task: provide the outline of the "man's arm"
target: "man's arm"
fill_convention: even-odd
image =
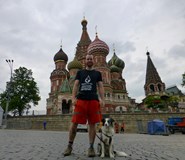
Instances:
[[[76,101],[76,97],[79,85],[79,80],[75,80],[72,92],[72,104],[75,105]]]
[[[105,104],[104,99],[105,101],[104,96],[104,90],[103,83],[104,82],[100,81],[98,83],[98,90],[100,98],[100,103],[101,107],[104,107]]]

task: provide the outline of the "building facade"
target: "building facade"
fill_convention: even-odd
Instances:
[[[135,105],[135,100],[130,98],[127,91],[125,79],[123,77],[123,72],[125,65],[124,61],[119,58],[116,54],[114,49],[112,58],[107,62],[106,58],[109,53],[109,48],[107,44],[99,38],[97,32],[94,40],[92,42],[87,31],[87,20],[83,19],[81,23],[82,27],[82,32],[80,40],[77,45],[76,50],[73,61],[68,63],[68,57],[61,47],[59,51],[55,54],[54,58],[55,68],[52,72],[50,77],[51,85],[49,96],[47,100],[47,114],[50,115],[66,114],[71,113],[73,109],[72,102],[72,90],[76,74],[78,70],[85,68],[85,58],[86,54],[93,54],[95,63],[93,67],[97,70],[101,72],[102,76],[105,93],[105,107],[101,109],[103,113],[126,112],[130,108]]]

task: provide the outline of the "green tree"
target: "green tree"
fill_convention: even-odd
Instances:
[[[164,107],[163,103],[160,97],[161,96],[155,95],[149,95],[151,96],[147,96],[144,101],[144,102],[147,106],[147,108],[154,108],[152,109],[163,108]]]
[[[0,103],[5,111],[7,99],[9,98],[10,102],[9,104],[8,111],[12,111],[14,113],[18,112],[19,116],[22,116],[24,110],[28,110],[30,107],[30,103],[32,103],[34,105],[38,105],[38,101],[41,99],[39,95],[39,90],[37,86],[37,84],[32,76],[32,71],[24,67],[20,67],[19,69],[14,70],[14,74],[13,74],[11,82],[7,82],[6,91],[1,94],[0,95]]]
[[[179,98],[175,96],[165,95],[161,96],[157,95],[149,95],[151,96],[147,96],[144,101],[144,102],[147,106],[147,108],[151,108],[156,109],[158,108],[162,110],[167,110],[169,105],[174,108],[177,108],[178,104]]]
[[[185,86],[185,73],[183,74],[182,75],[182,86]]]

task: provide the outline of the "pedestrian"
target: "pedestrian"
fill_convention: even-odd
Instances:
[[[45,121],[43,121],[43,127],[45,131],[46,129],[47,122]]]
[[[124,133],[125,129],[125,124],[126,123],[122,122],[120,132]]]
[[[89,142],[88,157],[94,157],[95,155],[94,144],[96,133],[96,123],[100,122],[102,118],[101,111],[101,107],[105,106],[104,105],[104,90],[101,73],[93,68],[94,62],[93,55],[89,54],[87,54],[85,60],[86,68],[78,71],[75,80],[72,93],[72,103],[75,108],[73,114],[72,118],[72,122],[69,131],[69,140],[67,148],[64,152],[64,156],[67,156],[71,155],[73,143],[75,139],[77,131],[77,128],[78,124],[86,124],[88,121]]]

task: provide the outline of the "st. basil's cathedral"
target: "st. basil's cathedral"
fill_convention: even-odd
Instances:
[[[111,59],[107,62],[106,58],[109,53],[109,48],[107,44],[98,37],[97,32],[94,41],[91,41],[87,31],[87,20],[84,18],[81,23],[82,27],[82,32],[80,40],[77,45],[75,55],[73,61],[68,63],[68,58],[67,54],[63,51],[62,46],[60,49],[54,56],[55,69],[52,72],[50,77],[51,85],[49,96],[47,100],[47,115],[57,115],[68,114],[72,113],[73,109],[72,102],[72,90],[76,74],[78,70],[85,68],[85,58],[87,54],[92,54],[94,57],[94,68],[101,72],[102,76],[105,93],[105,105],[102,109],[102,113],[114,113],[133,112],[139,109],[140,110],[148,111],[147,107],[145,107],[144,100],[147,97],[152,95],[153,96],[165,97],[171,94],[171,92],[174,93],[174,90],[178,91],[176,95],[180,98],[180,102],[182,102],[185,107],[184,100],[185,102],[184,96],[179,89],[175,86],[171,88],[165,89],[165,83],[161,79],[158,73],[156,68],[153,63],[149,52],[146,53],[147,57],[146,73],[144,86],[145,96],[142,103],[136,105],[135,99],[130,98],[127,91],[125,79],[123,77],[123,72],[125,65],[124,61],[122,60],[116,55],[115,50],[113,50],[113,55]]]
[[[47,115],[55,115],[66,114],[71,113],[73,109],[72,103],[72,90],[76,74],[78,70],[85,68],[85,58],[86,54],[92,54],[94,57],[94,68],[101,72],[102,76],[105,93],[105,105],[102,109],[102,113],[109,113],[122,112],[126,111],[135,104],[135,100],[130,98],[126,89],[126,84],[125,80],[122,76],[123,70],[125,66],[124,61],[119,58],[114,51],[112,58],[107,62],[106,58],[109,53],[109,48],[107,44],[98,37],[97,32],[94,41],[91,40],[87,31],[87,20],[84,18],[81,23],[82,25],[82,32],[80,40],[77,45],[75,55],[73,61],[68,63],[68,58],[67,54],[63,50],[61,46],[60,50],[54,55],[55,68],[52,72],[50,77],[51,85],[51,89],[49,94],[49,98],[47,100]]]

